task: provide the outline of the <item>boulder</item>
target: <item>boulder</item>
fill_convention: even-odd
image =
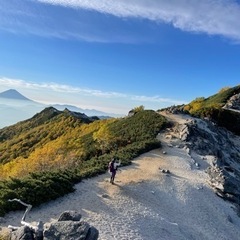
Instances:
[[[95,227],[91,226],[86,222],[81,220],[81,214],[75,211],[64,211],[60,216],[56,222],[52,222],[44,224],[44,228],[43,233],[37,236],[34,229],[28,226],[24,226],[20,227],[16,230],[12,231],[10,235],[10,240],[97,240],[99,235],[98,231]]]
[[[87,237],[88,233],[90,229],[90,225],[86,222],[82,221],[60,221],[62,222],[57,222],[50,224],[49,228],[44,231],[44,240],[57,240],[55,239],[64,240],[85,240]]]
[[[11,232],[10,240],[35,240],[34,234],[31,228],[27,226],[23,226],[18,229],[18,230]]]

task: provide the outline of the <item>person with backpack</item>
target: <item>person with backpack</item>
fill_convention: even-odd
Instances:
[[[120,166],[121,162],[122,161],[116,162],[116,160],[114,157],[109,163],[109,173],[111,174],[110,183],[114,184],[114,181],[118,166]]]

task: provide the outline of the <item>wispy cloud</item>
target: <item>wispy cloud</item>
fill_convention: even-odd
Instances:
[[[163,98],[159,96],[132,96],[132,99],[140,102],[161,103],[166,103],[168,105],[180,105],[188,102],[186,101],[182,101],[174,99],[167,98]]]
[[[141,105],[146,105],[150,106],[154,104],[158,104],[158,108],[169,105],[176,105],[184,103],[184,101],[176,100],[167,98],[163,98],[159,96],[147,96],[133,95],[116,92],[105,92],[100,90],[83,88],[66,85],[62,85],[55,83],[39,83],[31,82],[19,79],[13,79],[4,77],[0,77],[0,90],[5,88],[5,90],[10,88],[25,92],[28,91],[28,97],[34,100],[39,101],[45,102],[49,98],[48,94],[55,97],[51,100],[55,103],[63,103],[63,99],[71,98],[75,96],[78,102],[83,98],[86,97],[94,102],[98,103],[98,100],[106,102],[111,106],[111,101],[121,103],[128,102],[126,108],[128,110],[132,100],[132,106]]]
[[[0,30],[23,35],[29,34],[48,38],[71,39],[89,42],[94,42],[107,43],[111,42],[118,43],[118,42],[125,43],[135,43],[148,38],[147,36],[141,36],[136,33],[132,33],[130,27],[119,19],[117,20],[122,23],[122,27],[116,27],[115,23],[112,23],[106,15],[98,14],[91,12],[85,11],[86,8],[78,8],[77,10],[69,5],[69,7],[61,7],[64,5],[58,4],[46,3],[38,1],[26,0],[10,0],[12,1],[2,0],[0,6]]]
[[[196,0],[133,0],[126,0],[80,0],[38,0],[38,2],[55,5],[60,5],[69,8],[78,8],[97,11],[98,12],[113,15],[117,17],[126,18],[130,17],[146,19],[158,22],[164,22],[184,31],[205,33],[211,35],[219,35],[238,41],[240,40],[240,29],[239,25],[240,21],[240,4],[235,0],[206,0],[202,1]]]
[[[99,20],[99,16],[91,17],[79,10],[89,10],[88,14],[97,13],[102,13],[102,16],[114,16],[120,20],[128,18],[145,19],[149,20],[155,23],[165,23],[170,25],[183,31],[222,36],[240,43],[240,29],[239,25],[240,19],[240,5],[238,0],[167,0],[100,0],[38,0],[34,1],[26,0],[2,0],[0,6],[0,29],[14,33],[28,33],[41,36],[68,39],[77,39],[89,42],[128,42],[145,41],[149,41],[148,36],[134,36],[130,29],[125,35],[123,29],[116,28],[108,18]],[[124,30],[129,26],[124,25]]]
[[[69,94],[76,93],[89,95],[93,96],[104,97],[108,98],[109,97],[123,97],[126,95],[114,92],[103,92],[99,90],[97,90],[82,88],[65,85],[60,84],[51,82],[44,83],[39,83],[29,82],[24,80],[18,79],[14,79],[3,77],[1,79],[0,77],[0,82],[1,86],[3,86],[11,88],[22,88],[36,90],[46,90],[50,91],[49,90],[60,93],[64,93]]]

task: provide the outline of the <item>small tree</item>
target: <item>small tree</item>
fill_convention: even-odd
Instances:
[[[141,106],[136,107],[131,110],[130,111],[129,113],[135,114],[139,112],[144,111],[144,109],[145,109],[143,105],[139,105]]]

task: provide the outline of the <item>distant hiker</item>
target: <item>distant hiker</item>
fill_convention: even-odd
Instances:
[[[114,181],[116,173],[118,166],[120,166],[121,162],[120,161],[117,163],[114,157],[109,163],[109,173],[111,174],[110,183],[114,184]]]

